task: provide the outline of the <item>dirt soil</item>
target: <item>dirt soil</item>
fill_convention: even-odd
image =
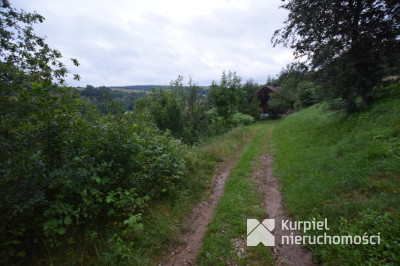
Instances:
[[[211,188],[206,192],[201,200],[194,209],[188,223],[188,228],[183,234],[182,238],[183,244],[177,248],[174,252],[172,252],[165,262],[164,262],[159,265],[195,265],[196,261],[197,255],[202,246],[202,242],[208,225],[211,221],[215,208],[220,199],[223,194],[226,181],[236,160],[236,159],[230,161],[220,170],[218,174],[213,177]]]
[[[272,165],[273,157],[267,154],[267,155],[262,156],[262,167],[253,174],[254,179],[258,185],[258,190],[265,198],[264,206],[266,209],[270,219],[275,219],[275,229],[271,232],[274,234],[276,243],[272,250],[275,255],[275,259],[276,265],[313,265],[311,252],[307,249],[295,244],[291,245],[286,244],[282,245],[281,240],[283,235],[291,235],[292,231],[295,236],[300,234],[300,232],[296,230],[287,230],[283,231],[281,226],[282,220],[291,220],[291,218],[286,214],[282,199],[282,195],[280,189],[280,184],[273,174],[273,167]]]

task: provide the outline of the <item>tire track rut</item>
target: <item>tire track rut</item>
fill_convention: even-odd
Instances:
[[[269,219],[275,219],[275,228],[273,232],[275,237],[276,245],[272,248],[272,252],[274,253],[276,265],[313,265],[311,251],[296,244],[290,245],[281,243],[282,235],[291,235],[292,232],[294,236],[301,234],[298,230],[283,231],[281,226],[282,220],[291,220],[289,216],[286,213],[282,199],[282,194],[280,190],[280,184],[273,174],[273,168],[272,164],[273,160],[272,156],[267,154],[261,157],[262,161],[262,168],[253,174],[253,178],[258,185],[258,191],[264,196],[265,200],[263,206],[267,211]]]

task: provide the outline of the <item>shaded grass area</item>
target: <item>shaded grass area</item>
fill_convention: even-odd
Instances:
[[[331,234],[362,231],[368,224],[377,228],[388,247],[364,246],[328,247],[316,246],[312,247],[315,258],[326,263],[350,263],[349,259],[353,256],[353,264],[359,259],[365,263],[392,263],[400,259],[395,253],[400,251],[398,213],[400,202],[400,99],[386,99],[379,102],[369,109],[349,115],[341,113],[325,112],[323,104],[314,106],[285,118],[274,130],[273,135],[276,175],[282,182],[284,200],[289,212],[297,220],[310,220],[315,217],[328,218]],[[390,217],[383,222],[384,215]],[[355,251],[349,253],[349,249]]]
[[[250,178],[253,167],[253,162],[266,151],[263,148],[267,140],[266,136],[270,133],[275,122],[267,121],[269,122],[260,122],[248,128],[250,129],[256,127],[257,130],[253,139],[243,152],[233,168],[226,184],[223,196],[217,206],[212,221],[208,227],[205,238],[203,240],[203,246],[198,257],[198,263],[201,265],[231,265],[237,264],[256,265],[271,264],[273,261],[273,257],[268,249],[262,245],[255,247],[245,247],[246,235],[246,225],[247,219],[254,218],[261,219],[266,217],[265,210],[261,207],[262,197],[257,191],[255,182]],[[236,247],[234,243],[242,243],[241,247]]]

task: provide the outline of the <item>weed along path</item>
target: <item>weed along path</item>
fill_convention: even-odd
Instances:
[[[198,253],[202,246],[203,240],[207,227],[211,221],[216,206],[224,192],[225,184],[238,157],[243,148],[243,146],[232,160],[228,161],[217,173],[212,179],[212,187],[206,191],[202,199],[195,207],[190,218],[188,220],[188,227],[182,235],[182,245],[175,249],[165,261],[158,265],[195,265]],[[257,131],[256,127],[253,131]],[[248,140],[251,141],[252,137]]]

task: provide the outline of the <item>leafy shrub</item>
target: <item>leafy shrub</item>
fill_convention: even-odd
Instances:
[[[227,126],[224,121],[222,117],[218,115],[217,110],[216,108],[211,108],[211,109],[205,112],[206,117],[209,122],[207,129],[206,136],[215,136],[220,135],[228,131]]]
[[[3,97],[2,102],[9,108],[1,110],[0,131],[0,185],[2,189],[0,196],[1,223],[0,227],[1,263],[7,263],[32,259],[35,249],[39,250],[45,245],[50,248],[60,246],[67,235],[82,231],[110,228],[116,234],[114,240],[131,236],[136,232],[142,230],[141,215],[148,200],[164,197],[175,189],[185,174],[187,162],[183,154],[185,148],[179,141],[160,131],[154,126],[146,121],[147,114],[139,114],[118,112],[118,108],[105,116],[84,107],[82,102],[70,89],[34,84],[32,88],[20,90],[15,96]],[[86,113],[84,118],[80,113],[83,108]]]
[[[249,125],[255,122],[255,120],[252,116],[240,113],[235,113],[237,114],[234,114],[232,119],[232,123],[234,126],[245,125]]]

